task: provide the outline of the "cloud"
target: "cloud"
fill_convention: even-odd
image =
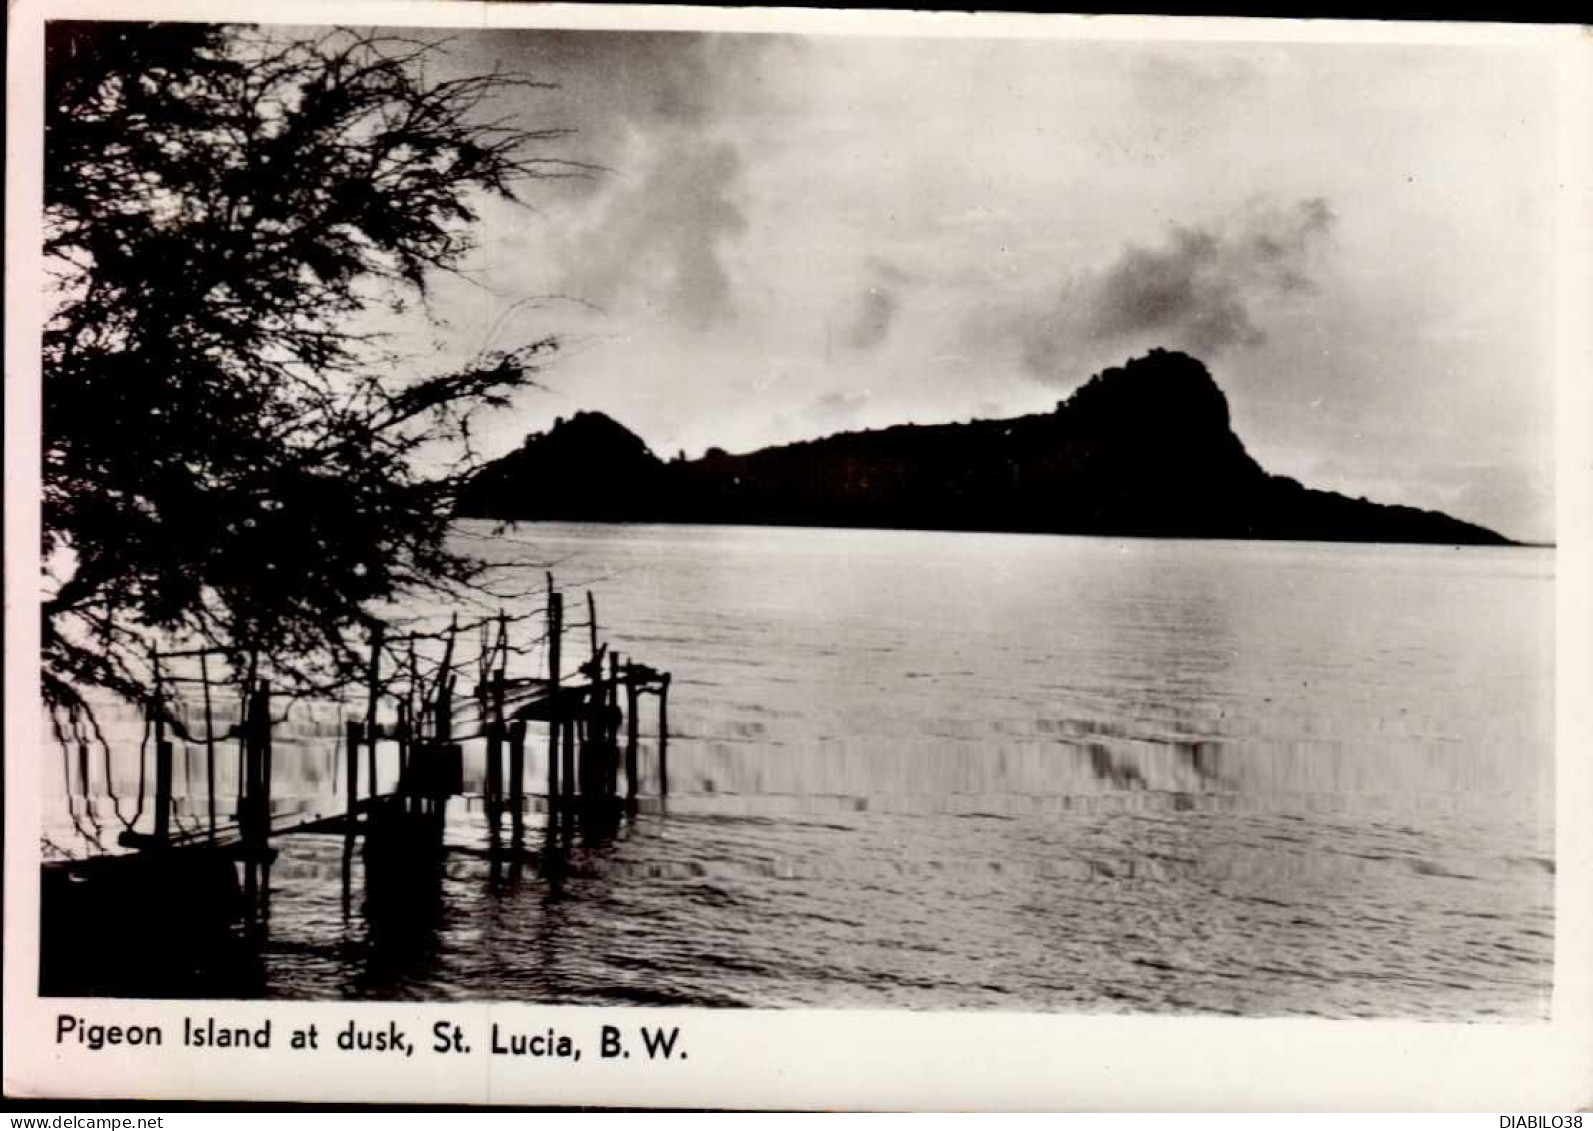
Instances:
[[[1347,446],[1324,457],[1304,458],[1297,477],[1312,486],[1385,503],[1396,503],[1438,510],[1494,529],[1507,536],[1529,540],[1553,540],[1555,527],[1555,484],[1553,460],[1527,456],[1511,459],[1487,458],[1451,458],[1427,453],[1413,453],[1408,445],[1394,449],[1383,443],[1363,447]]]
[[[855,317],[843,335],[846,346],[858,351],[867,351],[881,344],[887,336],[898,305],[894,292],[878,285],[870,285],[863,291]]]
[[[637,145],[630,176],[603,197],[584,223],[560,242],[565,271],[561,287],[565,293],[604,306],[633,297],[675,321],[701,329],[734,313],[733,282],[724,259],[728,247],[747,225],[735,192],[743,162],[734,145],[673,131]]]
[[[835,390],[819,396],[809,408],[809,415],[828,425],[834,426],[851,421],[870,402],[871,396],[869,391]]]
[[[700,329],[732,319],[736,312],[735,249],[747,227],[745,174],[747,133],[742,118],[755,113],[760,62],[773,47],[765,42],[772,37],[714,36],[674,33],[524,33],[513,46],[522,69],[557,82],[578,123],[579,159],[602,166],[580,206],[567,212],[548,239],[561,293],[610,309],[647,310],[683,326]]]
[[[1157,247],[1128,246],[1106,267],[1083,272],[1067,281],[1048,309],[1023,313],[1014,321],[1021,340],[1024,366],[1034,375],[1047,380],[1075,380],[1078,363],[1091,361],[1100,351],[1155,345],[1184,349],[1210,361],[1234,349],[1264,343],[1263,310],[1272,300],[1312,290],[1311,268],[1314,254],[1334,225],[1334,215],[1326,201],[1313,197],[1286,208],[1253,206],[1226,224],[1204,227],[1174,227]]]
[[[898,287],[907,280],[905,273],[890,263],[874,258],[869,265],[870,279],[856,299],[856,306],[842,334],[842,342],[853,351],[868,352],[881,345],[888,336],[899,308]]]

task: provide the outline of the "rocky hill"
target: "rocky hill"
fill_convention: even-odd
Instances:
[[[1379,504],[1306,488],[1294,480],[1264,472],[1231,429],[1226,398],[1201,362],[1182,353],[1154,350],[1147,356],[1099,373],[1049,413],[996,420],[852,432],[740,454],[712,450],[700,460],[663,462],[634,434],[602,413],[582,412],[526,439],[522,448],[485,467],[462,494],[458,513],[466,517],[842,526],[1126,535],[1505,545],[1511,542],[1490,530],[1432,511]]]

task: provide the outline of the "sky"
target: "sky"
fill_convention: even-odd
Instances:
[[[429,348],[462,355],[557,333],[564,345],[542,382],[486,427],[481,447],[494,455],[581,408],[610,413],[666,457],[715,445],[736,451],[848,429],[1045,412],[1096,371],[1162,345],[1202,358],[1229,398],[1235,430],[1265,469],[1359,497],[1436,508],[1525,540],[1553,539],[1556,83],[1541,53],[1528,47],[1149,42],[515,30],[457,34],[438,75],[498,67],[554,83],[507,106],[522,125],[573,130],[542,153],[603,167],[591,176],[530,184],[526,207],[486,204],[466,277],[438,285]]]

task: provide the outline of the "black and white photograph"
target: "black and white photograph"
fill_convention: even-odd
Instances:
[[[27,716],[28,748],[7,737],[8,907],[29,886],[26,917],[7,912],[8,997],[23,983],[44,1044],[82,1056],[110,1031],[95,1010],[189,1003],[114,1040],[184,1051],[286,1046],[286,1024],[229,1023],[225,1006],[490,1004],[560,1008],[546,1027],[481,1026],[499,1059],[697,1061],[689,1010],[986,1017],[1414,1022],[1494,1032],[1561,1021],[1565,782],[1564,613],[1563,411],[1585,221],[1566,220],[1570,92],[1561,28],[1377,35],[1260,21],[990,21],[789,12],[768,29],[631,10],[629,22],[449,16],[372,24],[361,13],[122,9],[42,19],[30,442],[8,471],[8,716]],[[350,1047],[434,1058],[431,1016],[411,1034],[350,1021]],[[623,1049],[579,1017],[646,1015]]]

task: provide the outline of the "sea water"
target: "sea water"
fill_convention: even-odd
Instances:
[[[282,837],[252,992],[274,997],[484,999],[564,1003],[955,1008],[1461,1018],[1544,1016],[1553,979],[1553,551],[730,527],[464,523],[458,545],[493,562],[512,613],[539,609],[541,569],[554,569],[576,621],[591,590],[603,639],[622,654],[671,673],[668,806],[649,805],[611,839],[576,844],[561,884],[490,858],[478,802],[450,802],[450,852],[436,890],[399,926],[363,906],[356,858],[352,911],[342,901],[340,838]],[[313,753],[315,736],[336,736],[337,719],[303,724],[304,763],[318,780],[336,774],[336,754]],[[645,699],[643,772],[657,775],[652,699]],[[533,741],[528,784],[540,783],[540,747]],[[584,658],[584,627],[565,646]]]

